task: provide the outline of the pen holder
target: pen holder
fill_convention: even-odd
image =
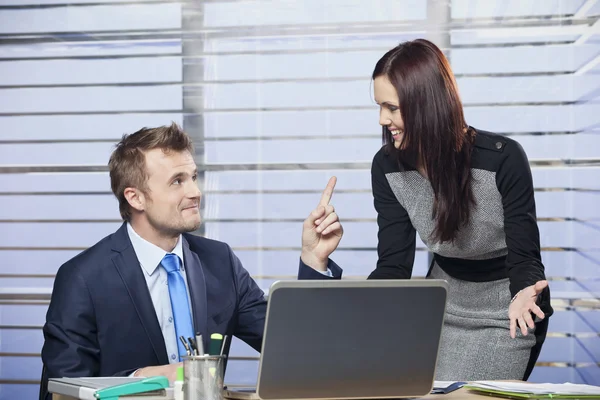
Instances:
[[[224,361],[226,355],[205,355],[203,356],[187,356],[183,357],[184,376],[183,391],[185,400],[222,400]]]

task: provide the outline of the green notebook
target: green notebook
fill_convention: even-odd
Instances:
[[[481,381],[477,381],[463,386],[469,390],[489,395],[508,398],[521,399],[600,399],[600,387],[590,385],[572,384],[568,383],[562,384],[540,384],[521,382]]]
[[[167,378],[163,376],[157,376],[155,377],[146,378],[135,382],[124,383],[116,386],[113,386],[97,390],[94,395],[98,400],[118,400],[119,397],[124,396],[142,393],[154,392],[163,390],[169,387],[169,382]]]
[[[71,378],[51,378],[48,382],[48,392],[54,393],[85,400],[115,400],[129,396],[135,396],[138,394],[145,396],[151,395],[156,398],[168,398],[169,382],[167,378],[162,376],[146,378],[124,377],[93,377]]]

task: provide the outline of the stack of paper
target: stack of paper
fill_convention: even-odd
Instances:
[[[567,383],[563,384],[552,384],[548,383],[538,384],[522,382],[479,381],[477,381],[464,386],[468,389],[480,392],[515,398],[523,398],[542,399],[546,398],[559,399],[600,399],[600,387],[588,385]]]

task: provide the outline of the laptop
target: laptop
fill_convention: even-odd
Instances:
[[[331,280],[279,281],[274,283],[270,290],[257,384],[255,388],[225,388],[223,397],[242,400],[255,399],[353,399],[419,397],[429,394],[433,385],[447,297],[447,284],[444,280],[415,279],[411,280]]]

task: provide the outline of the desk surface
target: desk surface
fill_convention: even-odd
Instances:
[[[475,393],[464,388],[462,388],[447,394],[430,394],[420,399],[425,400],[429,400],[433,399],[438,400],[457,400],[459,399],[464,400],[468,400],[485,399],[490,400],[490,395],[484,395]]]
[[[464,400],[476,400],[485,399],[489,400],[492,398],[488,395],[484,395],[476,394],[465,389],[461,388],[448,394],[430,394],[420,399],[423,400]],[[71,397],[53,394],[53,400],[78,400]],[[133,400],[138,399],[143,400],[145,397],[128,397],[127,400]]]

